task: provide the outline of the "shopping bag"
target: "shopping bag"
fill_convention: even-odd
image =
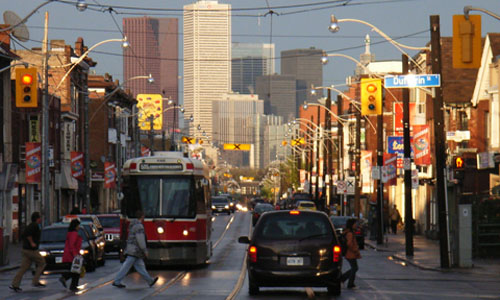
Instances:
[[[83,265],[84,260],[83,256],[79,255],[75,256],[72,262],[71,268],[70,270],[72,273],[81,274],[81,270]]]
[[[84,278],[86,274],[86,270],[85,266],[83,266],[81,267],[80,278]]]

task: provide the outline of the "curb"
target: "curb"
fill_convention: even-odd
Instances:
[[[12,266],[2,267],[0,269],[0,273],[9,271],[14,270],[20,268],[20,265],[16,265]]]

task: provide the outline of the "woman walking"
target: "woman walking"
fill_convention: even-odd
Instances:
[[[347,288],[351,289],[357,287],[354,283],[356,273],[358,269],[357,259],[360,259],[361,257],[359,249],[354,233],[358,227],[356,220],[352,218],[348,220],[347,219],[346,228],[343,234],[345,235],[347,243],[347,250],[345,256],[350,265],[350,270],[344,273],[341,278],[342,282],[344,282],[348,279],[348,283]]]
[[[70,263],[70,268],[73,261],[74,257],[80,254],[80,252],[82,241],[82,237],[78,233],[80,226],[80,221],[77,219],[73,219],[70,224],[67,233],[62,262],[65,263]],[[80,274],[76,273],[72,273],[71,270],[63,273],[59,280],[65,288],[66,286],[67,288],[66,281],[71,278],[72,279],[70,287],[70,291],[78,291],[78,285]]]

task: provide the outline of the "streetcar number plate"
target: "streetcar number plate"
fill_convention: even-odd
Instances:
[[[62,263],[62,257],[55,257],[55,262],[58,263]]]
[[[303,264],[303,258],[301,257],[287,257],[287,262],[286,260],[287,265],[292,266],[302,266]]]

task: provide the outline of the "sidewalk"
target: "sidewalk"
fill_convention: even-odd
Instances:
[[[479,258],[473,258],[473,268],[463,268],[455,267],[448,269],[444,269],[440,267],[440,250],[439,241],[435,240],[430,240],[423,236],[419,235],[415,235],[413,239],[414,251],[414,255],[411,257],[406,256],[405,245],[405,236],[403,231],[396,235],[392,234],[388,234],[384,235],[385,244],[377,245],[376,241],[369,240],[368,235],[364,241],[368,246],[378,251],[392,252],[392,258],[402,261],[415,266],[421,269],[446,272],[454,272],[467,273],[479,275],[492,276],[500,277],[500,258],[491,258],[487,259]]]
[[[22,244],[20,241],[19,243],[13,244],[14,243],[9,243],[8,249],[7,264],[2,266],[0,266],[0,272],[3,272],[19,268],[20,267],[21,259],[21,254]]]

